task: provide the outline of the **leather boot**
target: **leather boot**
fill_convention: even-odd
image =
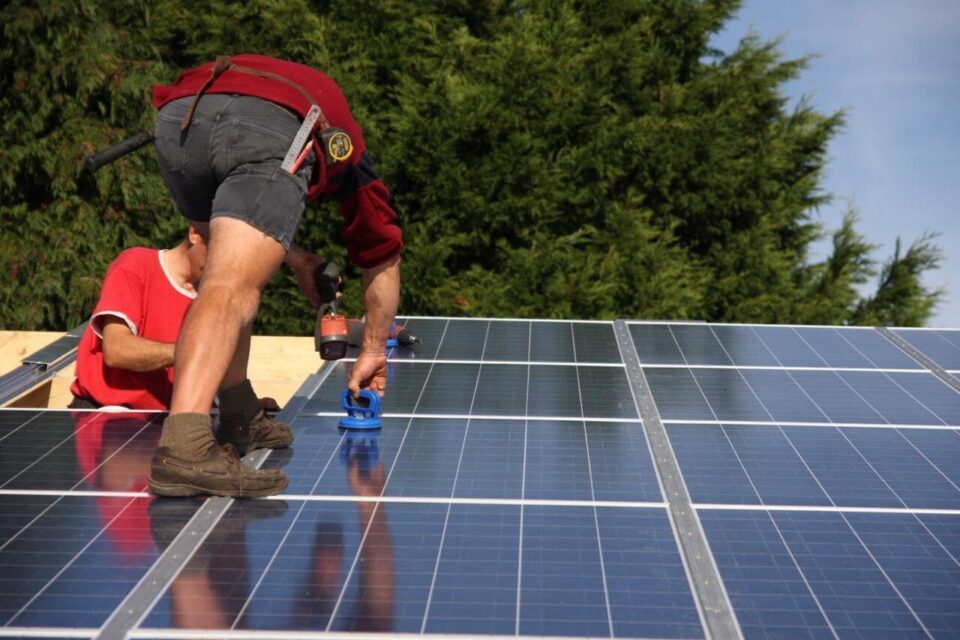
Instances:
[[[269,417],[262,408],[249,380],[245,380],[235,385],[222,389],[218,394],[220,401],[220,418],[217,439],[221,444],[231,443],[241,457],[250,451],[260,448],[281,448],[290,446],[293,441],[293,433],[288,426]]]
[[[151,472],[148,484],[155,495],[181,497],[199,495],[215,495],[235,498],[262,497],[278,494],[288,486],[288,480],[285,474],[278,469],[258,470],[243,464],[231,444],[211,446],[203,459],[189,460],[179,457],[175,451],[168,447],[158,447],[151,463]]]

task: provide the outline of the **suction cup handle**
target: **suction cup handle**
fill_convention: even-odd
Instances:
[[[342,400],[343,408],[348,411],[357,412],[375,417],[379,417],[380,400],[380,396],[374,392],[368,389],[361,389],[359,396],[355,398],[348,391],[343,393]]]

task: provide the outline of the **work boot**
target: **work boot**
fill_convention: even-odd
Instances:
[[[221,417],[217,438],[219,443],[233,445],[241,457],[250,451],[261,448],[275,449],[288,447],[293,443],[294,437],[292,431],[288,425],[277,421],[266,414],[263,410],[259,410],[248,423],[232,420],[225,416]]]
[[[161,496],[180,497],[199,495],[216,495],[234,498],[263,497],[278,494],[289,485],[285,474],[277,469],[258,470],[243,464],[240,460],[234,447],[230,443],[223,445],[215,444],[209,448],[205,457],[198,460],[190,460],[179,457],[176,452],[168,447],[158,447],[151,464],[151,473],[148,483],[154,493]]]
[[[254,449],[263,448],[277,449],[290,446],[294,439],[292,431],[289,426],[273,419],[262,409],[249,381],[245,380],[240,383],[221,390],[218,394],[220,402],[220,418],[217,439],[221,444],[231,443],[241,457]]]

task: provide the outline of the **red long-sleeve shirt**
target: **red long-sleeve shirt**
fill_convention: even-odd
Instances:
[[[389,191],[375,172],[364,143],[362,133],[339,86],[328,76],[308,66],[254,54],[231,56],[232,63],[279,75],[301,86],[318,104],[332,127],[344,129],[352,139],[355,150],[348,160],[327,165],[320,153],[307,194],[308,202],[324,196],[335,196],[340,204],[340,211],[345,223],[341,230],[351,262],[362,268],[377,266],[399,254],[403,247],[402,234],[396,220],[396,214],[389,204]],[[289,108],[304,117],[312,104],[296,89],[280,81],[230,69],[218,77],[205,92],[238,94],[261,98]],[[178,98],[194,95],[211,76],[213,62],[183,72],[172,85],[156,85],[153,89],[153,103],[158,108]]]

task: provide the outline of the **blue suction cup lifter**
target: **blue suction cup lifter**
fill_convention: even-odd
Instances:
[[[362,430],[379,429],[382,425],[380,418],[380,398],[378,394],[367,389],[362,389],[359,397],[355,400],[349,390],[345,390],[341,395],[341,406],[346,412],[348,416],[339,420],[339,427],[352,430]]]

